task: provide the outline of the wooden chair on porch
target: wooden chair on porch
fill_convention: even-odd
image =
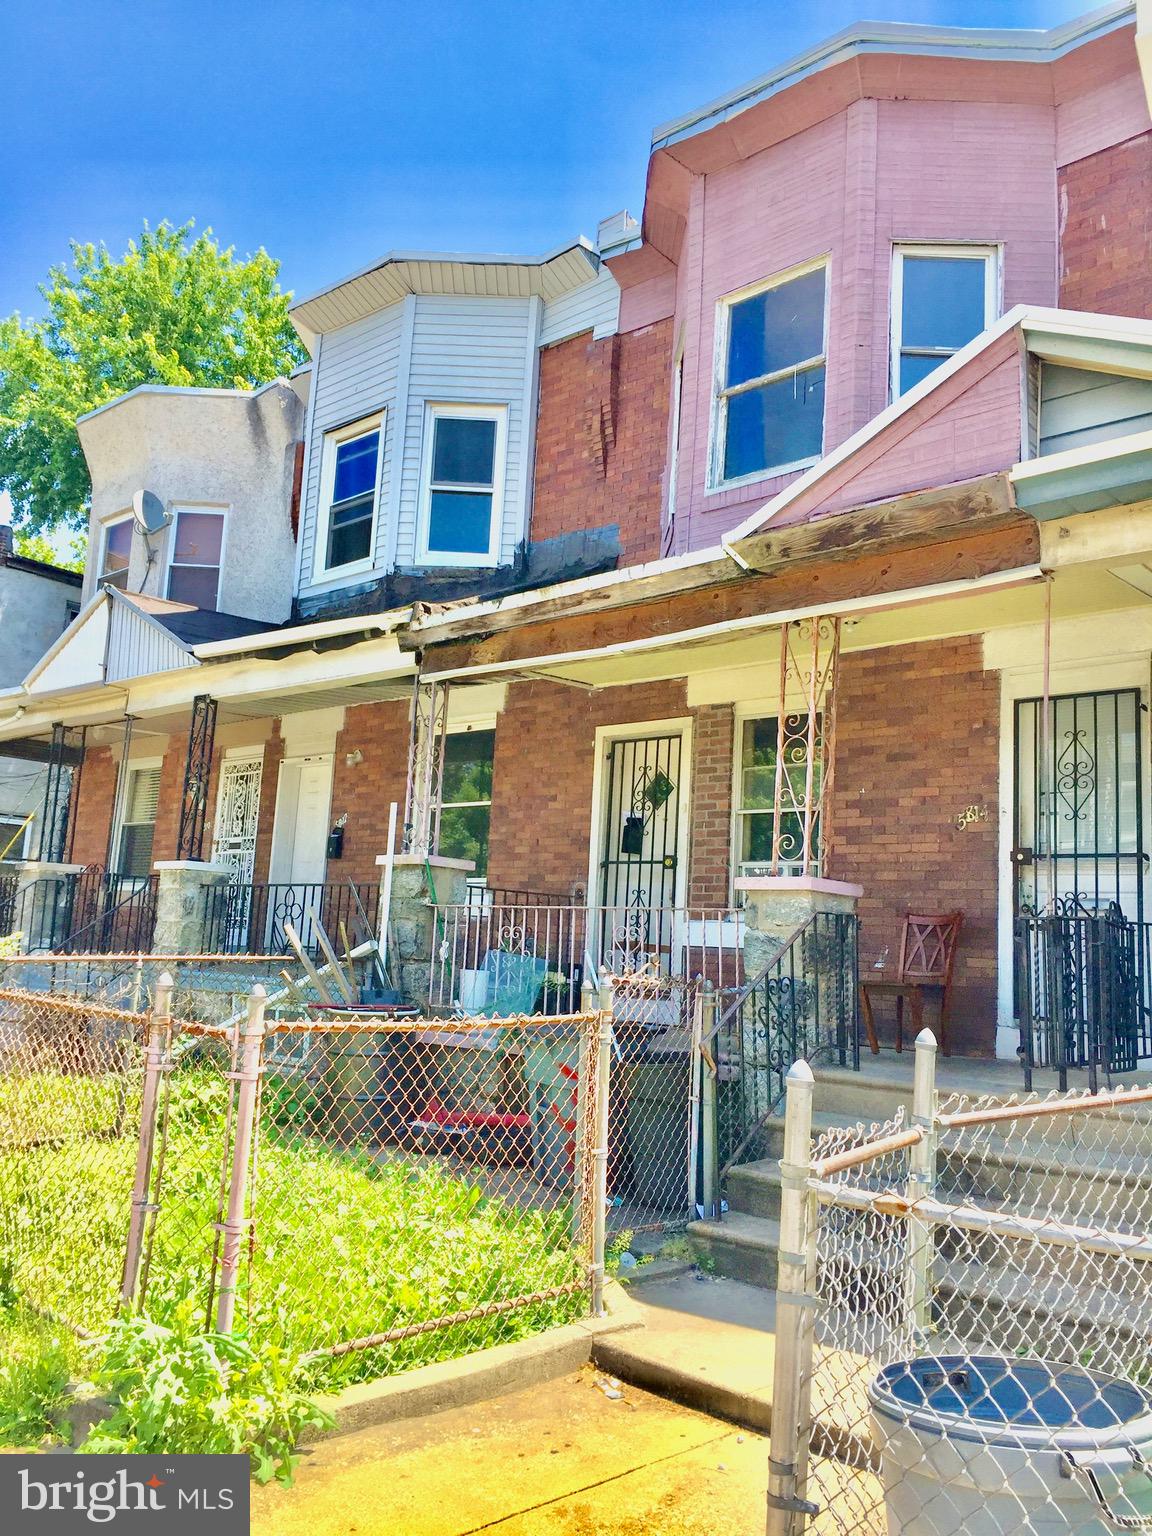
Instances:
[[[903,921],[898,970],[894,976],[878,971],[866,973],[860,980],[860,997],[868,1043],[874,1055],[880,1053],[872,1004],[875,995],[895,997],[896,1019],[896,1050],[902,1052],[904,1006],[906,998],[910,1002],[914,1038],[924,1025],[924,995],[930,991],[939,994],[938,1043],[944,1056],[950,1054],[947,1033],[954,959],[963,919],[961,910],[932,916],[908,913]]]

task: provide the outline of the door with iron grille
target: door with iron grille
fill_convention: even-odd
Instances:
[[[1151,1053],[1148,956],[1144,923],[1147,873],[1144,831],[1142,733],[1143,706],[1137,688],[1054,696],[1019,700],[1015,710],[1014,897],[1017,941],[1016,996],[1018,1017],[1031,1020],[1028,1065],[1091,1066],[1099,1062],[1112,1071],[1130,1071]]]
[[[1141,772],[1141,703],[1138,689],[1050,697],[1046,720],[1042,698],[1017,701],[1015,727],[1016,793],[1014,848],[1017,912],[1032,913],[1076,908],[1086,913],[1103,913],[1115,907],[1132,922],[1143,919],[1147,859],[1144,848]]]
[[[599,900],[603,913],[601,958],[614,969],[633,969],[643,964],[668,970],[674,945],[673,914],[680,900],[681,880],[680,816],[682,800],[683,736],[678,732],[609,741],[604,762],[599,880]]]

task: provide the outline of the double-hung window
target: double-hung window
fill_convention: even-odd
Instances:
[[[783,737],[778,717],[744,719],[740,725],[735,793],[735,843],[739,874],[757,873],[771,866],[775,825],[775,792],[778,756],[784,752],[780,853],[781,873],[804,873],[803,823],[797,808],[804,805],[808,760],[807,746],[800,716],[785,717]],[[818,796],[821,748],[818,734],[813,790]]]
[[[993,322],[998,312],[999,268],[997,248],[946,244],[895,246],[893,259],[891,337],[891,392],[893,400],[908,391]]]
[[[445,738],[443,766],[439,842],[439,853],[447,857],[470,860],[475,863],[475,877],[483,877],[487,870],[492,791],[495,732],[492,728],[452,733]]]
[[[373,548],[384,425],[382,414],[325,434],[322,468],[321,506],[324,512],[317,573],[322,577],[334,572],[345,574],[370,567],[373,562]]]
[[[113,586],[121,590],[127,590],[133,535],[133,520],[130,514],[103,524],[100,552],[99,584]]]
[[[499,561],[507,414],[507,407],[431,404],[426,409],[418,558],[422,564],[471,567],[496,565]]]
[[[223,510],[195,507],[178,507],[175,511],[172,539],[172,553],[169,565],[167,595],[170,600],[192,604],[198,609],[216,611],[218,604],[225,520]]]
[[[129,767],[124,789],[118,844],[117,874],[124,877],[143,878],[151,874],[154,833],[157,813],[161,771],[159,766]]]
[[[822,453],[826,359],[826,268],[823,264],[783,275],[753,291],[732,296],[721,304],[712,482],[714,486],[797,469],[814,461]]]

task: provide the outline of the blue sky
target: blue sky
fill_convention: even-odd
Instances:
[[[639,213],[651,127],[744,82],[859,17],[969,25],[1049,26],[1090,9],[1090,0],[670,0],[514,0],[402,4],[377,0],[5,0],[0,10],[0,58],[4,58],[4,153],[0,158],[0,313],[39,311],[37,284],[73,239],[103,240],[118,252],[144,220],[194,218],[243,252],[262,245],[281,260],[284,285],[304,294],[396,247],[536,253],[577,234],[594,235],[598,220],[625,205]]]

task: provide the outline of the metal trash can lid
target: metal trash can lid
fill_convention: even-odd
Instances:
[[[874,1410],[883,1417],[955,1439],[1067,1449],[1122,1445],[1146,1445],[1152,1441],[1152,1394],[1125,1380],[1078,1366],[1024,1358],[957,1354],[898,1361],[882,1369],[868,1389]]]

